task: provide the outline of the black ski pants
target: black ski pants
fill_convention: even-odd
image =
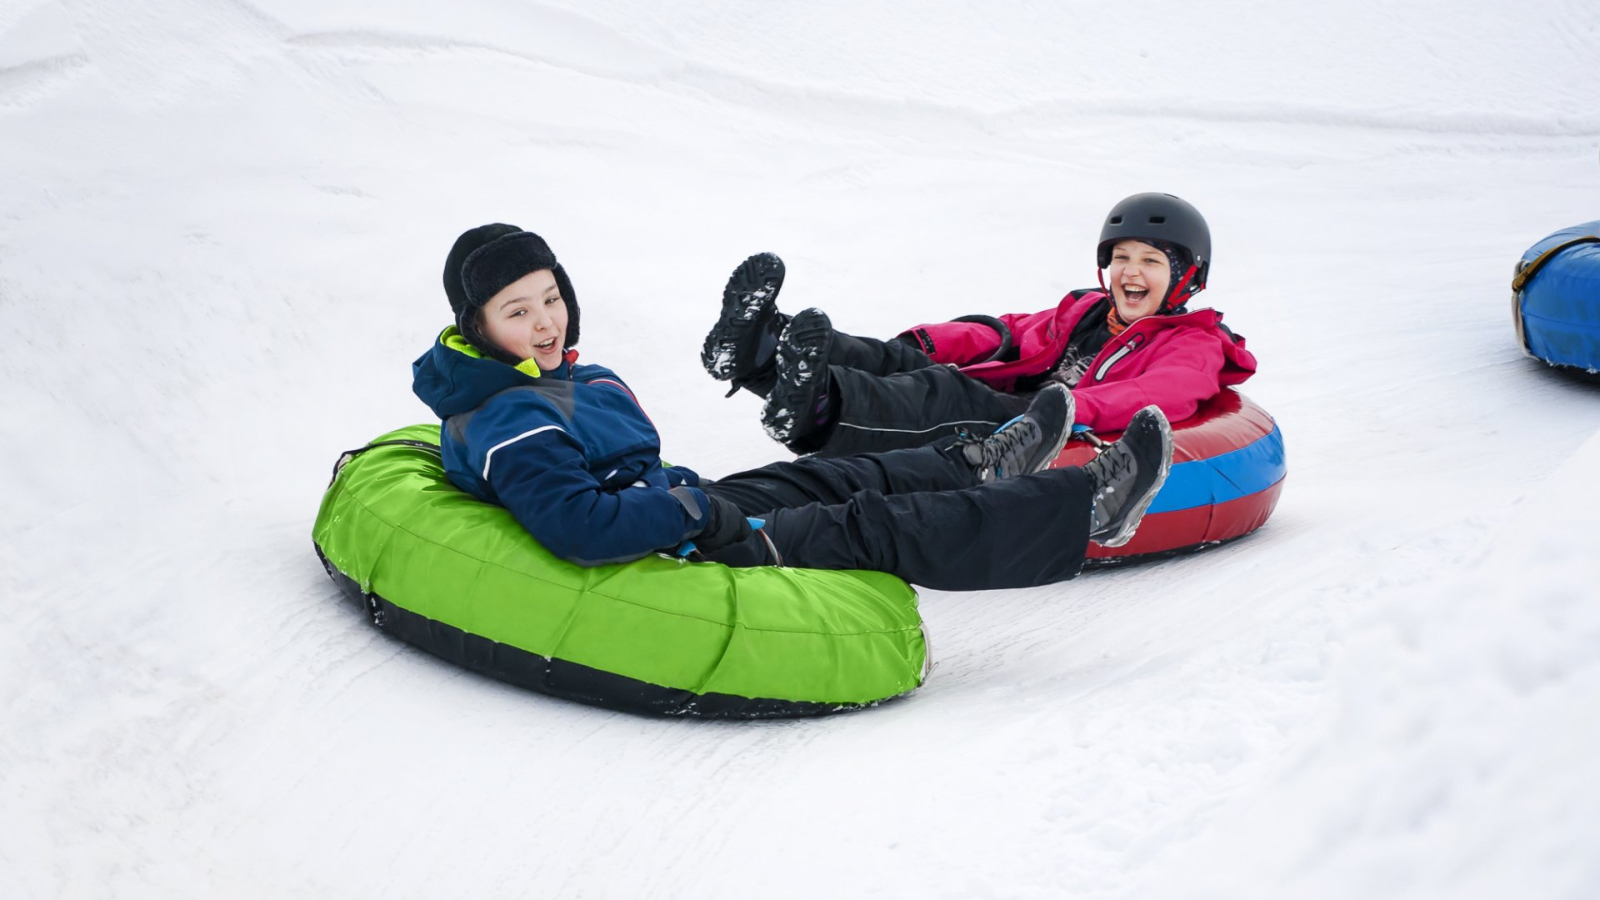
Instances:
[[[961,432],[983,437],[1025,410],[1033,395],[1003,393],[948,366],[936,363],[915,347],[899,340],[883,341],[835,332],[829,356],[829,371],[838,405],[832,428],[820,445],[801,448],[824,456],[840,456],[921,446]]]
[[[806,457],[732,475],[701,487],[735,503],[745,514],[766,519],[766,530],[784,565],[808,568],[878,570],[929,588],[962,591],[1036,586],[1071,579],[1082,567],[1088,542],[1091,487],[1080,468],[1055,469],[980,485],[949,439],[926,447],[838,458]],[[731,566],[767,565],[774,562],[760,534],[707,556]]]

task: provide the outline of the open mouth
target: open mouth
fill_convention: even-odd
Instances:
[[[543,342],[534,345],[534,348],[539,351],[548,351],[552,349],[556,342],[556,338],[551,338]]]
[[[1146,298],[1149,292],[1148,288],[1123,285],[1122,290],[1125,298],[1132,303],[1137,303]]]

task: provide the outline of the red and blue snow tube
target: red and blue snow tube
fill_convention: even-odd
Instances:
[[[1249,534],[1266,522],[1276,506],[1287,471],[1282,435],[1271,416],[1236,390],[1226,389],[1201,405],[1193,416],[1173,424],[1174,456],[1167,480],[1152,503],[1130,543],[1114,549],[1090,544],[1088,565],[1104,565],[1199,550]],[[1072,440],[1057,459],[1054,466],[1084,465],[1098,452],[1086,441]],[[1120,435],[1113,434],[1098,435],[1109,442]]]
[[[1513,282],[1513,313],[1519,339],[1526,353],[1551,365],[1594,374],[1600,373],[1600,220],[1558,231],[1530,247],[1518,262]]]

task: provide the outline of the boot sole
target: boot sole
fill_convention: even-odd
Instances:
[[[1163,416],[1160,422],[1160,428],[1164,443],[1169,451],[1163,455],[1162,463],[1153,482],[1142,499],[1136,503],[1120,528],[1110,539],[1094,541],[1104,547],[1112,548],[1124,546],[1132,539],[1145,513],[1167,478],[1170,470],[1172,442],[1172,432],[1169,424]]]
[[[825,315],[809,310],[795,315],[779,340],[776,363],[779,374],[761,417],[764,430],[775,440],[788,445],[795,437],[795,423],[801,414],[811,414],[816,402],[816,387],[820,380],[831,343],[831,324]],[[795,367],[802,364],[806,367],[799,378],[794,378]]]
[[[766,316],[775,314],[775,302],[785,276],[785,268],[781,259],[774,254],[762,253],[750,256],[733,271],[724,289],[721,312],[717,321],[707,335],[702,348],[702,365],[715,380],[728,381],[738,376],[741,363],[748,365],[750,361],[737,358],[740,347],[745,347]],[[767,292],[753,305],[747,302],[749,297],[763,291]]]

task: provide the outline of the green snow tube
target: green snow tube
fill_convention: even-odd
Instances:
[[[437,656],[498,679],[556,696],[626,711],[724,718],[756,718],[818,715],[871,705],[918,688],[928,669],[927,647],[914,591],[900,579],[878,572],[767,568],[735,569],[712,563],[690,563],[657,555],[622,565],[583,567],[561,560],[536,543],[505,509],[472,498],[448,481],[437,453],[438,426],[415,425],[392,432],[341,458],[314,525],[313,540],[330,576],[369,613],[376,626]]]

